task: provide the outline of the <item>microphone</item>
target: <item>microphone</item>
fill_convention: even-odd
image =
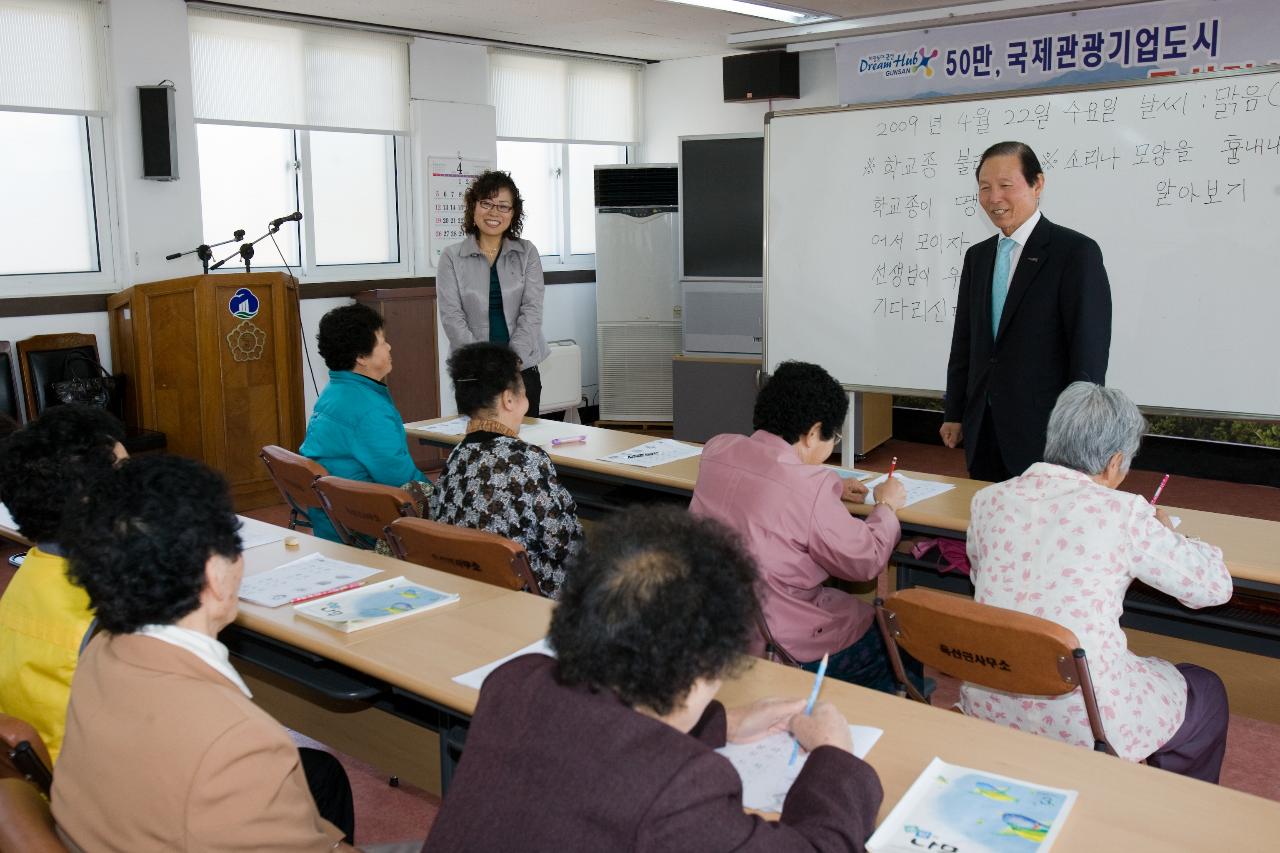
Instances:
[[[273,230],[278,230],[281,225],[286,222],[293,222],[302,221],[303,215],[299,212],[295,212],[287,216],[271,220],[269,224]]]
[[[238,241],[243,240],[246,232],[242,229],[238,229],[233,232],[233,240]]]

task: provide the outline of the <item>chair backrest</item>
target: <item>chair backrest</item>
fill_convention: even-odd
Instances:
[[[51,773],[52,761],[46,746],[34,727],[23,719],[0,713],[0,778],[18,778],[35,785],[47,796],[51,790],[52,777]]]
[[[762,608],[757,608],[755,623],[758,635],[756,643],[753,643],[753,650],[760,651],[758,656],[773,662],[796,667],[800,667],[802,663],[794,657],[776,641],[771,632]],[[760,648],[760,642],[764,644]]]
[[[914,700],[927,701],[908,681],[899,649],[943,673],[986,688],[1004,692],[1052,697],[1081,689],[1097,750],[1115,754],[1105,737],[1085,655],[1073,631],[1046,619],[973,601],[966,597],[923,588],[910,588],[876,601],[877,621],[882,632],[896,678]]]
[[[312,486],[329,518],[345,544],[368,548],[369,543],[361,540],[361,536],[374,540],[382,539],[385,527],[401,516],[417,516],[416,504],[412,494],[402,488],[354,480],[328,475],[316,480]]]
[[[11,343],[7,341],[0,341],[0,411],[19,423],[23,421],[16,377],[16,363]]]
[[[267,445],[262,448],[259,454],[273,481],[291,510],[290,529],[300,524],[311,527],[306,514],[309,509],[316,508],[323,510],[323,505],[312,487],[315,481],[329,474],[325,468],[312,460],[275,445]]]
[[[494,533],[450,525],[419,518],[401,518],[392,522],[385,530],[386,539],[394,555],[406,561],[513,590],[524,590],[540,596],[542,592],[530,565],[524,547],[518,543]]]
[[[56,834],[49,804],[33,786],[22,780],[0,778],[0,853],[66,853],[67,849]]]
[[[50,383],[62,380],[69,356],[76,352],[95,363],[100,363],[95,334],[63,333],[36,336],[17,342],[18,361],[23,384],[27,420],[33,420],[50,405],[58,403],[50,389]]]

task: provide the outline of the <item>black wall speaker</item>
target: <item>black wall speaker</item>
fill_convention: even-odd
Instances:
[[[175,124],[174,87],[167,85],[138,87],[139,95],[143,167],[143,178],[170,182],[179,178]]]
[[[799,54],[781,50],[728,56],[723,57],[723,89],[725,102],[736,102],[799,98]]]

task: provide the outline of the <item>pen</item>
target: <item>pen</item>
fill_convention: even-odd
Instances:
[[[1162,479],[1153,496],[1150,502],[1154,507],[1156,505],[1165,486],[1170,478],[1170,474],[1166,473]]]
[[[891,463],[886,479],[892,478],[896,469],[897,461],[898,461],[896,456],[894,456],[891,461]]]
[[[655,455],[659,453],[656,451],[651,451],[649,452],[645,452],[632,454],[628,454],[625,458],[630,459],[638,458]]]
[[[828,663],[829,658],[829,654],[824,654],[822,661],[820,663],[816,674],[815,681],[804,712],[806,716],[811,715],[818,696]],[[799,743],[797,739],[793,746],[793,751],[787,765],[792,766],[798,755]]]
[[[559,446],[571,444],[586,443],[587,439],[587,435],[579,435],[568,437],[552,439],[551,444],[553,446]]]
[[[289,603],[294,604],[302,603],[337,593],[357,588],[364,585],[364,581],[357,581],[345,585],[291,599]]]

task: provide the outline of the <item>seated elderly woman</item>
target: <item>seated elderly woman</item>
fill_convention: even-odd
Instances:
[[[36,543],[0,599],[0,712],[24,719],[36,728],[56,762],[62,743],[68,698],[81,649],[88,640],[93,618],[87,594],[67,578],[67,566],[59,534],[65,507],[127,455],[121,441],[125,435],[121,423],[103,410],[81,405],[62,405],[49,408],[37,419],[11,435],[0,451],[0,496],[24,537]]]
[[[819,702],[812,716],[803,715],[804,699],[766,699],[729,712],[714,699],[723,678],[739,665],[756,604],[752,588],[756,569],[730,532],[717,523],[671,508],[638,508],[619,513],[593,531],[590,548],[569,574],[561,601],[553,613],[549,639],[559,659],[527,654],[499,667],[485,680],[467,739],[465,755],[428,838],[424,851],[690,850],[863,850],[883,795],[874,769],[852,755],[848,723],[833,706]],[[789,728],[809,754],[776,823],[743,812],[741,781],[731,763],[713,750],[729,741],[750,741]]]
[[[855,479],[844,479],[822,464],[832,453],[848,408],[847,393],[819,365],[785,361],[758,393],[753,416],[755,432],[750,436],[729,434],[712,437],[703,450],[691,511],[723,522],[741,536],[760,570],[760,597],[764,618],[776,643],[812,671],[824,655],[831,654],[827,675],[889,693],[896,690],[880,631],[874,629],[871,605],[826,584],[831,577],[864,582],[880,575],[901,535],[896,513],[905,501],[905,488],[894,478],[876,487],[876,506],[864,521],[852,516],[842,500],[862,502],[868,490]]]
[[[303,758],[285,729],[251,701],[249,691],[216,635],[236,617],[243,566],[237,519],[224,480],[202,464],[170,455],[132,459],[94,485],[74,520],[63,526],[72,580],[84,586],[102,628],[83,654],[71,691],[64,746],[56,770],[51,807],[60,832],[77,850],[110,851],[170,850],[331,850],[354,831],[350,788],[340,764],[330,755],[309,749]],[[326,817],[347,825],[338,829]]]
[[[382,317],[367,305],[355,304],[335,308],[322,316],[317,337],[318,349],[329,369],[329,381],[316,403],[299,453],[320,463],[332,476],[407,488],[424,503],[431,487],[409,454],[402,418],[384,381],[392,370],[391,347],[385,338]],[[313,509],[308,513],[316,536],[336,541],[340,538],[324,511]]]
[[[530,565],[544,594],[555,598],[565,578],[565,563],[578,552],[583,537],[574,499],[560,483],[553,464],[545,451],[518,439],[519,429],[528,408],[518,357],[509,347],[481,341],[458,348],[447,361],[458,411],[470,419],[464,439],[451,451],[431,499],[431,517],[438,522],[493,532],[518,542],[526,548]]]
[[[1218,548],[1175,532],[1166,513],[1141,496],[1118,491],[1147,427],[1141,413],[1121,391],[1077,381],[1061,393],[1049,420],[1044,462],[1033,464],[1019,477],[984,488],[973,497],[967,545],[977,601],[1046,618],[1073,631],[1086,652],[1106,736],[1120,756],[1217,783],[1225,749],[1228,711],[1224,685],[1214,673],[1196,666],[1130,654],[1120,623],[1126,591],[1135,578],[1195,609],[1225,603],[1232,593],[1232,582]],[[965,685],[960,696],[965,713],[1080,745],[1094,744],[1080,692],[1057,698],[1012,695]]]

